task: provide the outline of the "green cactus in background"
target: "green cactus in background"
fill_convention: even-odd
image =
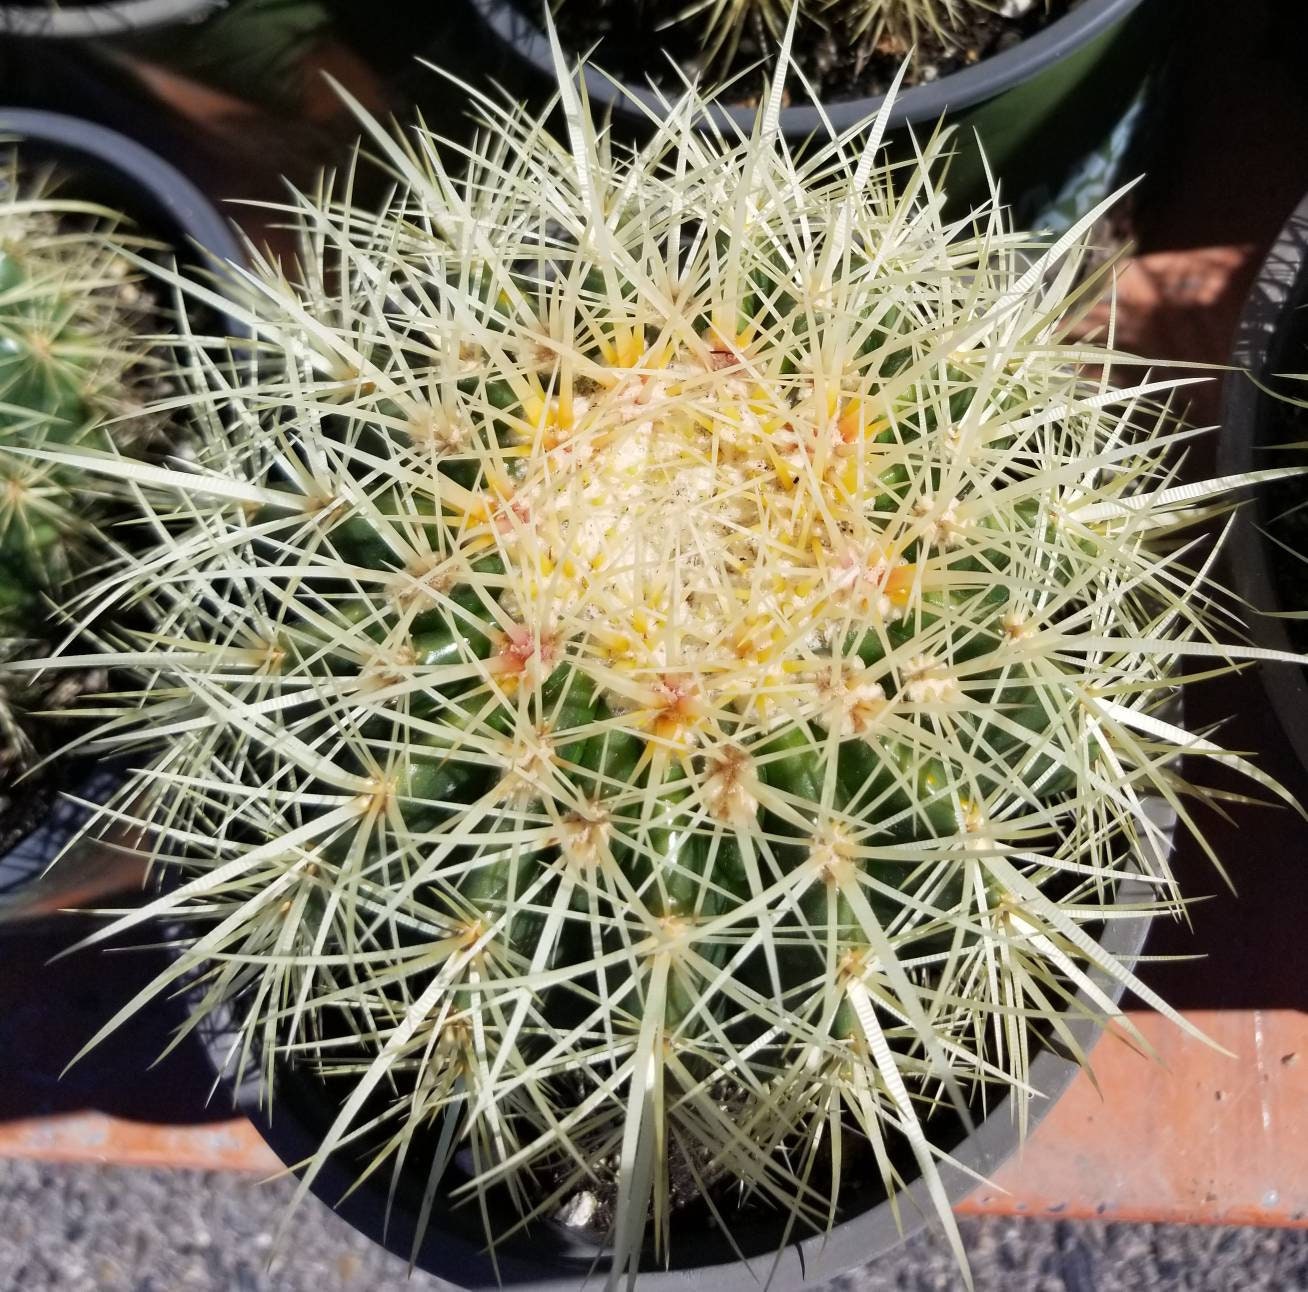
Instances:
[[[523,112],[483,102],[489,127],[456,175],[432,135],[372,133],[399,186],[379,215],[329,197],[299,199],[300,272],[256,265],[241,314],[260,342],[220,362],[202,342],[181,346],[199,449],[191,467],[150,467],[49,448],[48,468],[96,471],[135,485],[158,543],[102,579],[70,612],[140,607],[149,628],[77,660],[139,679],[109,706],[99,749],[133,752],[139,767],[102,820],[134,827],[181,881],[94,941],[161,914],[193,922],[194,938],[154,990],[198,975],[197,1014],[234,1017],[233,1069],[258,1068],[273,1099],[281,1063],[309,1066],[338,1093],[340,1111],[301,1187],[343,1146],[371,1173],[392,1158],[436,1194],[457,1154],[471,1205],[504,1191],[524,1217],[592,1218],[613,1242],[610,1285],[669,1252],[684,1195],[703,1193],[728,1227],[737,1201],[776,1207],[783,1236],[838,1219],[850,1161],[898,1189],[906,1144],[962,1260],[933,1138],[935,1106],[1011,1097],[1024,1121],[1035,1021],[1079,1056],[1065,1020],[1118,1014],[1094,980],[1104,974],[1188,1026],[1098,941],[1107,922],[1182,909],[1164,835],[1147,808],[1162,798],[1196,829],[1178,756],[1212,756],[1276,790],[1269,778],[1181,726],[1167,704],[1188,662],[1209,675],[1242,660],[1193,527],[1244,480],[1177,486],[1172,455],[1191,437],[1164,406],[1178,382],[1131,376],[1135,361],[1075,331],[1102,282],[1080,280],[1091,216],[1051,247],[1012,230],[997,199],[963,222],[944,222],[937,137],[918,166],[891,170],[865,133],[848,133],[798,160],[778,135],[779,86],[747,139],[705,138],[693,92],[631,153],[608,142],[565,77],[566,145]],[[1117,906],[1118,882],[1134,875],[1157,900]]]
[[[0,657],[9,659],[32,650],[51,636],[47,610],[52,595],[67,596],[71,580],[104,551],[105,485],[99,477],[39,461],[29,453],[48,447],[109,449],[111,433],[101,423],[131,412],[135,375],[148,367],[137,332],[143,316],[141,297],[124,253],[126,242],[115,218],[97,207],[52,197],[48,176],[24,177],[12,146],[0,158]],[[11,676],[0,691],[0,764],[10,766],[24,755],[29,739],[21,712],[37,698]],[[113,429],[113,445],[124,446],[140,433],[139,424]]]

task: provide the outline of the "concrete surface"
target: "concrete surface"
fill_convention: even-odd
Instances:
[[[450,1286],[420,1273],[407,1280],[404,1264],[354,1234],[324,1206],[311,1198],[292,1220],[284,1248],[274,1252],[273,1234],[290,1191],[287,1181],[264,1184],[236,1174],[54,1164],[0,1159],[0,1292],[434,1292]],[[986,1218],[962,1222],[980,1292],[1296,1292],[1308,1288],[1308,1230],[1197,1227]],[[929,1237],[919,1237],[891,1257],[836,1281],[827,1292],[956,1292],[962,1285],[946,1251]]]

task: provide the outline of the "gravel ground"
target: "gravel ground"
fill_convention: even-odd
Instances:
[[[274,1255],[271,1235],[290,1190],[287,1181],[266,1185],[237,1175],[0,1161],[0,1292],[435,1292],[450,1286],[420,1273],[407,1280],[404,1265],[356,1235],[313,1198],[293,1218],[286,1247]],[[1139,1225],[1023,1220],[965,1221],[964,1234],[973,1259],[978,1292],[1247,1292],[1301,1292],[1308,1289],[1308,1231]],[[925,1236],[913,1239],[893,1256],[834,1282],[827,1292],[955,1292],[962,1284],[942,1246]]]

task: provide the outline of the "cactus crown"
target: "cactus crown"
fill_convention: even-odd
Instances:
[[[110,447],[105,421],[131,411],[134,375],[149,365],[138,332],[144,312],[125,250],[145,244],[123,233],[120,219],[102,208],[56,197],[50,173],[23,171],[16,148],[0,149],[0,656],[8,658],[45,634],[45,598],[55,590],[66,592],[69,580],[107,545],[98,525],[104,511],[94,495],[106,492],[103,479],[32,458],[31,451],[46,446]],[[1,764],[22,753],[27,737],[9,704],[16,698],[7,687],[0,703]],[[115,428],[113,441],[126,445],[140,429]]]
[[[163,912],[197,921],[194,940],[158,987],[199,972],[199,1016],[235,1010],[234,1066],[306,1063],[339,1085],[342,1109],[302,1187],[337,1147],[366,1142],[363,1171],[394,1157],[437,1186],[458,1154],[461,1198],[510,1197],[526,1219],[564,1211],[610,1218],[613,1282],[675,1239],[673,1160],[729,1224],[734,1196],[777,1205],[799,1229],[832,1223],[854,1145],[894,1192],[906,1142],[958,1244],[930,1137],[934,1104],[997,1087],[1025,1111],[1033,1018],[1075,1047],[1063,1019],[1112,1011],[1091,973],[1103,973],[1168,1009],[1096,940],[1105,922],[1180,906],[1164,839],[1144,808],[1156,795],[1179,806],[1178,752],[1218,753],[1163,708],[1186,659],[1223,668],[1222,608],[1181,534],[1232,482],[1177,488],[1169,453],[1189,436],[1157,402],[1175,383],[1131,379],[1128,358],[1073,337],[1087,221],[1050,248],[1008,229],[999,203],[949,224],[934,179],[941,143],[896,174],[853,132],[798,160],[777,135],[778,89],[747,139],[701,135],[691,94],[638,152],[617,152],[563,79],[566,145],[531,117],[484,102],[490,128],[452,173],[432,135],[373,136],[400,181],[392,204],[372,215],[328,194],[300,199],[301,272],[257,266],[243,308],[261,343],[229,361],[183,346],[201,449],[193,469],[97,463],[136,485],[160,541],[86,596],[88,615],[129,599],[148,610],[151,630],[91,660],[135,677],[100,741],[144,761],[104,820],[131,825],[185,881],[102,936]],[[1114,905],[1122,877],[1141,876],[1157,903]]]

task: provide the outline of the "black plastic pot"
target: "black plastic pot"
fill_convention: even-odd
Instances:
[[[226,263],[242,263],[245,255],[230,222],[188,178],[140,144],[95,123],[52,111],[0,108],[0,137],[21,140],[22,156],[35,160],[56,162],[64,179],[60,193],[101,204],[126,215],[138,228],[174,249],[181,263],[205,269]],[[231,322],[235,335],[240,326]]]
[[[1074,216],[1093,205],[1140,165],[1140,126],[1152,103],[1148,87],[1174,40],[1175,0],[1084,0],[1075,9],[1026,40],[971,67],[900,93],[889,122],[903,147],[903,127],[933,128],[943,117],[959,129],[950,174],[950,195],[955,204],[970,204],[986,196],[985,170],[974,135],[1023,222],[1041,218],[1046,211],[1054,225],[1072,222],[1062,217],[1065,206]],[[470,0],[489,32],[544,84],[555,81],[550,46],[542,28],[508,0]],[[660,97],[645,87],[616,84],[603,74],[602,47],[584,73],[589,99],[625,133],[641,133],[649,124],[641,105],[659,115]],[[783,108],[781,130],[792,146],[827,133],[822,113],[810,103]],[[883,95],[823,103],[822,108],[834,129],[842,132],[872,118],[882,105]],[[708,115],[717,125],[750,128],[755,108],[718,106]]]
[[[25,4],[0,4],[0,37],[85,40],[132,32],[143,32],[200,20],[225,4],[228,0],[104,0],[100,3],[63,3],[59,0],[31,0]]]
[[[171,248],[179,264],[198,272],[216,272],[225,263],[241,263],[245,256],[229,222],[187,178],[142,146],[96,124],[58,113],[0,108],[0,139],[19,139],[22,156],[30,163],[55,163],[61,178],[59,195],[94,202],[125,214],[139,231]],[[0,913],[16,911],[17,890],[43,871],[87,814],[86,810],[61,800],[46,819],[35,823],[25,837],[9,841],[0,856]],[[93,874],[71,856],[40,892],[41,910],[57,908],[59,893],[77,894],[91,901],[114,890],[103,857],[92,858]],[[54,783],[57,788],[93,801],[105,798],[117,781],[116,773],[81,764]],[[233,319],[213,321],[219,329],[234,337],[242,334],[242,325]],[[21,783],[8,792],[22,793]]]
[[[1308,200],[1306,196],[1282,229],[1260,270],[1238,326],[1231,364],[1236,370],[1225,379],[1218,463],[1221,475],[1305,462],[1304,453],[1290,457],[1276,446],[1306,438],[1302,422],[1297,429],[1290,425],[1292,411],[1267,390],[1301,399],[1308,397],[1308,383],[1284,381],[1282,374],[1308,372]],[[1308,611],[1308,604],[1289,606],[1277,580],[1271,542],[1264,530],[1288,505],[1280,490],[1263,488],[1236,514],[1227,550],[1233,588],[1257,612],[1249,628],[1258,646],[1277,651],[1296,649],[1285,620],[1273,617],[1282,611]],[[1308,766],[1308,675],[1302,665],[1267,661],[1260,670],[1274,710],[1303,765]],[[1297,486],[1308,502],[1304,485]]]
[[[67,856],[52,872],[47,869],[93,814],[88,804],[105,803],[122,784],[126,768],[83,761],[30,787],[23,782],[5,789],[7,795],[39,793],[38,811],[21,819],[20,829],[9,831],[8,845],[0,855],[0,934],[21,928],[25,929],[75,908],[90,907],[130,888],[141,888],[145,869],[128,857],[98,850],[83,857]]]
[[[642,1292],[696,1292],[700,1289],[785,1292],[814,1287],[892,1250],[928,1222],[934,1210],[925,1182],[918,1178],[898,1195],[899,1221],[880,1187],[846,1185],[846,1220],[827,1233],[791,1243],[778,1254],[779,1223],[775,1211],[733,1224],[731,1234],[746,1258],[743,1262],[720,1229],[706,1223],[692,1230],[673,1226],[672,1265],[667,1271],[651,1264],[638,1280]],[[556,1221],[544,1221],[496,1247],[496,1265],[486,1253],[481,1218],[475,1207],[452,1207],[443,1188],[416,1256],[416,1266],[464,1289],[529,1288],[543,1292],[574,1292],[603,1283],[606,1253]],[[358,1230],[406,1261],[411,1257],[424,1180],[403,1183],[392,1206],[388,1206],[389,1173],[383,1169],[357,1189],[358,1171],[337,1153],[313,1181],[312,1192]],[[279,1070],[274,1114],[261,1104],[255,1080],[231,1091],[236,1109],[249,1118],[288,1168],[303,1162],[316,1152],[340,1108],[322,1082],[303,1071]],[[1004,1099],[964,1138],[960,1122],[953,1157],[962,1165],[987,1177],[1015,1152],[1020,1142],[1009,1099]],[[1030,1123],[1036,1125],[1080,1070],[1074,1062],[1046,1049],[1031,1065],[1031,1083],[1048,1097],[1032,1109]],[[1128,964],[1141,954],[1150,927],[1146,917],[1111,922],[1102,945]],[[217,1072],[230,1056],[231,1038],[219,1022],[199,1031]],[[975,1189],[975,1179],[945,1167],[945,1184],[951,1200],[959,1201]],[[1097,1039],[1097,1027],[1085,1018],[1068,1025],[1081,1048],[1088,1051]],[[490,1208],[490,1223],[495,1232],[508,1232],[518,1218],[508,1205]],[[1131,881],[1118,890],[1122,903],[1145,903],[1152,899],[1146,885]],[[1091,977],[1116,1003],[1123,990],[1095,971]],[[1154,817],[1170,832],[1176,818],[1161,804]],[[1077,1001],[1091,1006],[1084,992]]]

